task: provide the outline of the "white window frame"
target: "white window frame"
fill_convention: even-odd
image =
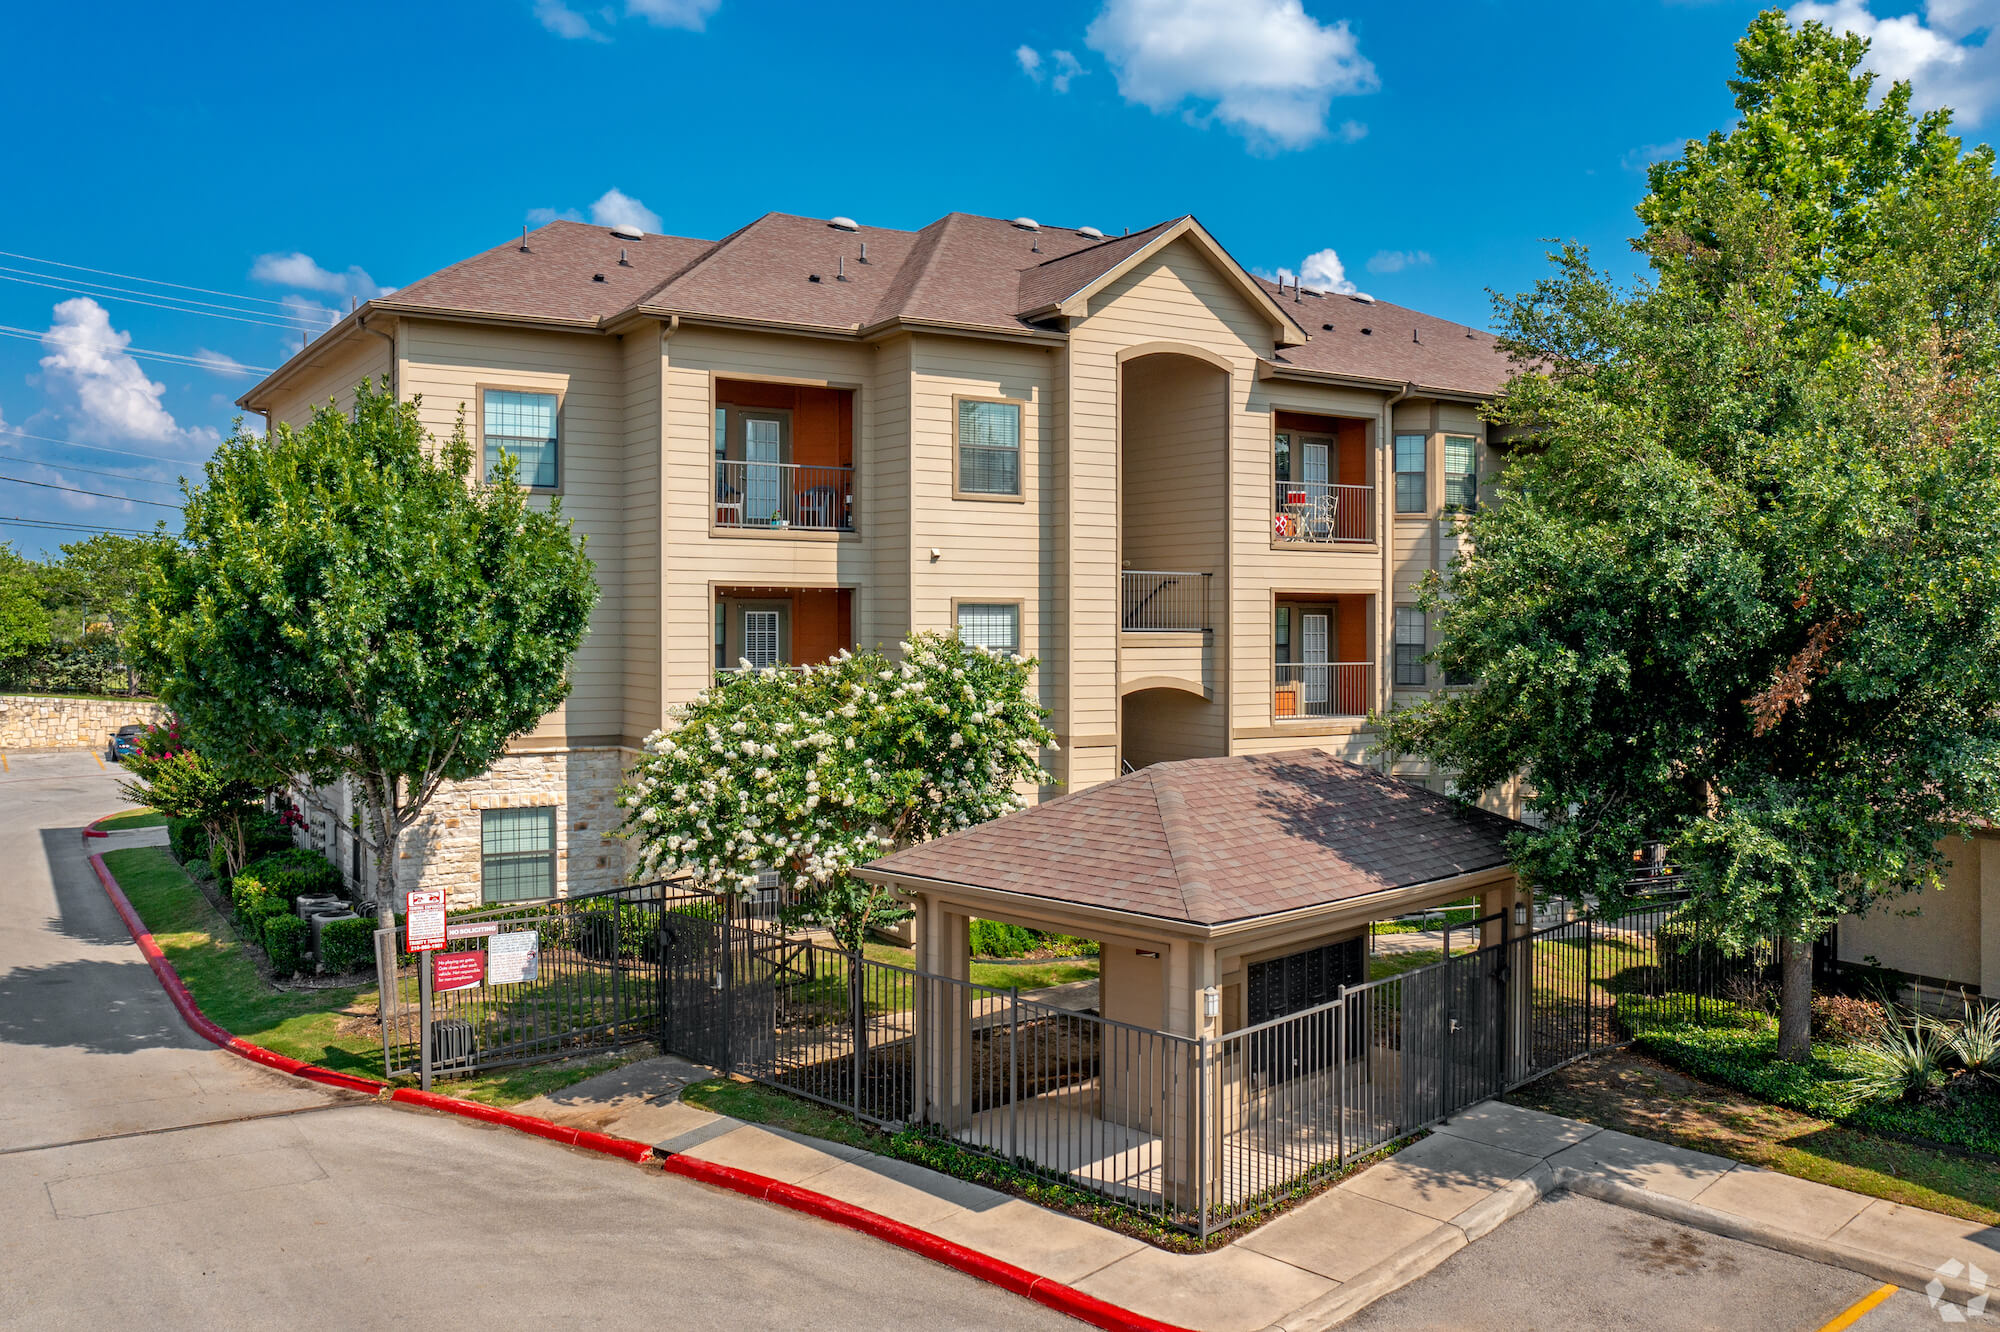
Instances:
[[[953,498],[1018,502],[1024,500],[1026,485],[1026,442],[1027,404],[1020,400],[959,395],[954,397],[952,409],[953,449]],[[967,486],[965,468],[969,449],[979,449],[989,452],[1004,451],[1005,445],[972,445],[964,439],[967,409],[981,406],[1010,408],[1014,413],[1013,488],[1009,490],[987,489]]]
[[[545,442],[551,458],[552,481],[545,485],[526,481],[526,457],[517,450],[511,450],[524,465],[517,473],[528,490],[545,493],[560,492],[563,475],[562,414],[562,395],[554,390],[522,388],[504,385],[482,385],[478,388],[481,477],[491,479],[498,465],[497,453],[505,449],[504,440],[526,441],[526,436],[495,434],[489,423],[490,400],[497,394],[526,398],[546,398],[550,404],[551,434]]]
[[[1022,604],[1018,602],[967,602],[954,602],[953,611],[954,632],[968,645],[985,647],[1007,655],[1020,654],[1023,633],[1022,618]],[[997,614],[1008,622],[1011,635],[1011,644],[1001,645],[977,642],[965,635],[969,611],[973,616]]]

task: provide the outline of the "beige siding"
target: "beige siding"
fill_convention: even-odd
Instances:
[[[1970,841],[1951,839],[1940,847],[1952,862],[1941,887],[1885,899],[1861,917],[1844,917],[1838,925],[1838,951],[1841,961],[1863,964],[1871,963],[1924,978],[1976,987],[1982,987],[1984,907],[2000,912],[2000,895],[1983,882],[1993,876],[1982,874],[1982,860],[1994,861],[2000,869],[2000,839],[1981,836]],[[2000,957],[1989,967],[2000,980]]]
[[[455,429],[462,409],[467,433],[479,450],[479,390],[488,387],[555,393],[559,399],[559,479],[562,512],[585,538],[600,589],[589,632],[572,665],[572,696],[537,729],[536,739],[607,742],[625,731],[626,663],[621,630],[625,608],[626,376],[620,345],[609,337],[411,320],[399,330],[403,396],[421,398],[420,416],[428,429],[442,439]],[[540,508],[551,502],[539,494],[531,502]]]
[[[660,328],[647,324],[626,334],[621,345],[625,398],[625,519],[623,585],[621,589],[624,691],[622,728],[629,739],[641,739],[664,721],[662,637],[667,546],[661,520],[664,509],[664,390],[666,362]]]
[[[866,347],[829,340],[684,327],[668,341],[666,377],[666,563],[669,570],[665,611],[666,705],[684,701],[711,681],[713,666],[713,589],[717,587],[856,587],[856,634],[869,622],[870,545],[874,512],[871,395],[875,353]],[[824,385],[855,392],[856,533],[844,534],[714,528],[714,379],[763,379]]]
[[[326,344],[323,355],[316,353],[310,357],[306,369],[289,382],[275,399],[269,414],[272,422],[304,427],[315,409],[330,404],[343,413],[352,409],[357,384],[364,379],[378,379],[392,372],[391,348],[387,338],[364,332],[338,342]]]
[[[1129,693],[1121,700],[1121,757],[1136,768],[1159,762],[1221,755],[1228,751],[1227,717],[1224,705],[1176,689],[1156,688]]]
[[[954,602],[1020,602],[1023,651],[1044,660],[1054,659],[1058,647],[1047,631],[1053,607],[1046,591],[1057,562],[1053,524],[1057,463],[1052,450],[1051,384],[1054,357],[1045,349],[949,337],[923,337],[912,339],[910,389],[911,512],[909,546],[910,628],[945,632],[955,627]],[[1023,403],[1021,435],[1021,498],[954,497],[955,403],[960,397],[1012,399]],[[1061,712],[1045,678],[1036,681],[1045,706]]]

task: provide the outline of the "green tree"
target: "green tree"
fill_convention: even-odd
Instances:
[[[1036,756],[1056,741],[1028,687],[1034,661],[966,646],[953,635],[919,634],[904,643],[898,662],[878,652],[844,654],[825,666],[726,673],[649,738],[621,796],[643,873],[687,872],[716,892],[739,894],[755,887],[762,872],[774,869],[794,899],[789,911],[796,923],[828,926],[843,947],[858,951],[869,928],[906,915],[879,887],[856,878],[851,871],[891,850],[985,821],[1021,806],[1020,786],[1049,782]]]
[[[150,729],[142,739],[139,753],[127,759],[125,768],[130,777],[119,784],[125,797],[174,819],[192,819],[201,823],[211,846],[223,847],[226,873],[233,877],[247,862],[246,821],[260,810],[264,791],[284,780],[281,772],[268,773],[265,780],[248,779],[225,771],[183,742],[177,721]]]
[[[1637,246],[1651,279],[1622,291],[1570,247],[1535,290],[1499,304],[1504,341],[1523,369],[1488,411],[1520,433],[1494,505],[1468,518],[1468,552],[1426,590],[1446,673],[1480,680],[1389,718],[1386,747],[1434,760],[1466,790],[1488,790],[1519,774],[1542,826],[1516,836],[1516,862],[1536,885],[1619,900],[1635,848],[1661,841],[1687,869],[1697,916],[1729,949],[1777,936],[1783,959],[1780,1053],[1801,1060],[1809,1049],[1810,946],[1840,914],[1936,879],[1940,839],[2000,810],[2000,415],[1994,384],[2000,284],[2000,196],[1989,148],[1962,151],[1944,111],[1913,118],[1902,83],[1874,103],[1861,40],[1766,12],[1738,45],[1737,124],[1652,169]]]
[[[9,543],[0,543],[0,668],[47,645],[50,638],[49,618],[42,602],[39,566],[17,554]]]
[[[85,540],[62,545],[62,558],[49,564],[44,574],[45,599],[58,635],[75,641],[105,635],[114,640],[132,631],[139,617],[142,593],[156,549],[165,536],[133,537],[102,533]],[[119,653],[129,693],[139,686],[131,648]]]
[[[301,430],[280,423],[267,439],[237,434],[206,465],[205,485],[188,490],[182,544],[163,548],[150,578],[141,660],[205,757],[235,771],[279,770],[353,782],[375,837],[378,919],[392,925],[400,840],[444,782],[468,779],[492,767],[510,739],[531,729],[569,693],[569,663],[586,630],[597,588],[582,544],[553,500],[546,511],[530,506],[509,456],[487,484],[476,481],[463,423],[441,444],[421,426],[416,403],[395,402],[385,384],[360,384],[351,415],[328,404]]]

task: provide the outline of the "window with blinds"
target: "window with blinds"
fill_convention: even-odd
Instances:
[[[1426,463],[1427,436],[1420,434],[1398,434],[1394,441],[1395,487],[1396,512],[1401,513],[1422,513],[1428,510]]]
[[[516,457],[519,483],[533,488],[552,489],[558,485],[558,401],[556,395],[506,390],[484,390],[481,422],[486,476],[496,476],[503,453]]]
[[[957,632],[963,643],[1005,654],[1014,654],[1020,650],[1020,606],[1015,603],[966,603],[957,608]]]
[[[754,669],[780,664],[780,614],[776,611],[745,611],[743,619],[743,656]]]
[[[1447,435],[1444,440],[1444,501],[1447,508],[1469,510],[1475,506],[1477,494],[1477,481],[1475,455],[1475,441],[1473,437]]]
[[[1397,686],[1423,687],[1427,682],[1425,661],[1427,625],[1425,613],[1421,608],[1404,606],[1395,609],[1394,681]]]
[[[1021,407],[1020,403],[964,400],[958,401],[956,431],[958,491],[969,494],[1015,496],[1021,495],[1020,435],[1021,431]]]
[[[552,807],[487,809],[480,812],[482,852],[482,899],[489,904],[548,899],[555,897],[556,810]]]

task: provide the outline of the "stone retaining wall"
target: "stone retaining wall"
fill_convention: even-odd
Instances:
[[[126,724],[163,722],[167,716],[160,704],[149,700],[113,700],[22,695],[0,695],[0,749],[78,748],[105,749],[111,732]]]

